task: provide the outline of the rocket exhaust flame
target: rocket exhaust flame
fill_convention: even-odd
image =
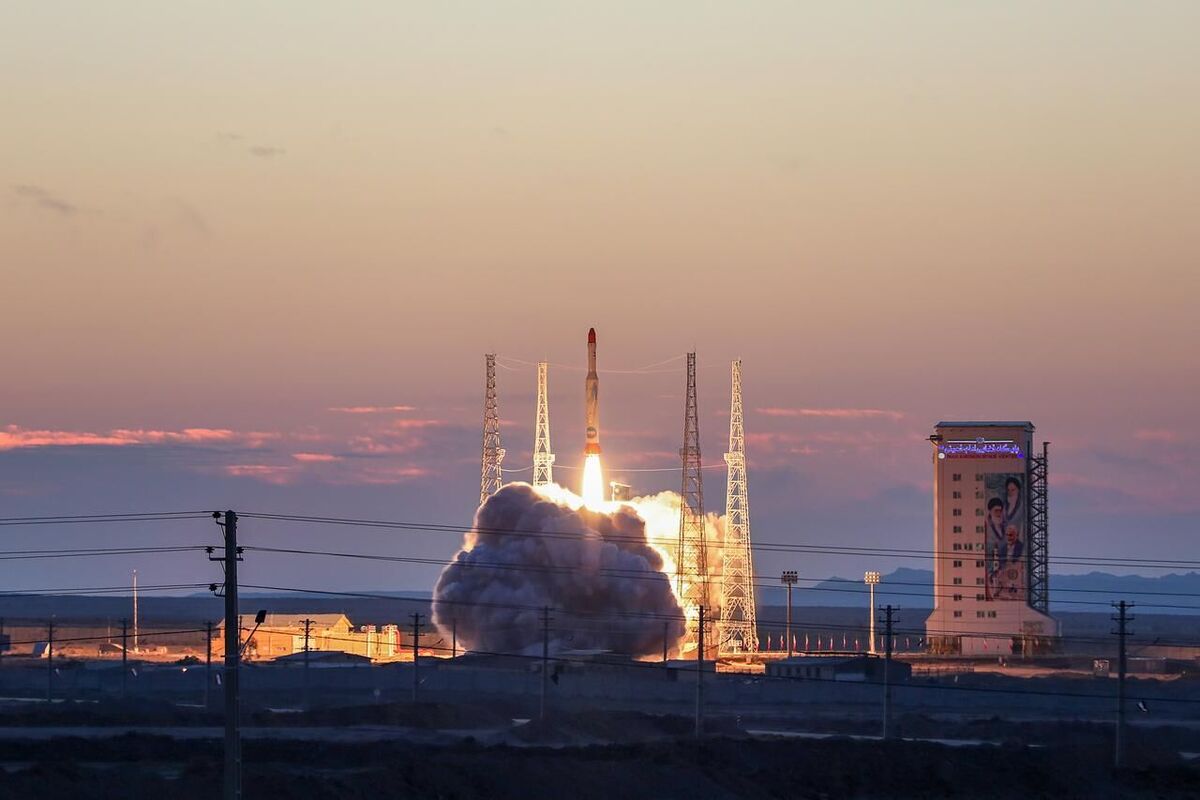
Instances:
[[[585,462],[583,474],[582,495],[584,505],[590,510],[596,511],[601,510],[605,504],[604,497],[604,486],[601,463],[599,454],[590,454],[585,457]]]
[[[585,379],[585,461],[582,486],[582,497],[587,508],[594,511],[600,509],[604,502],[604,485],[600,457],[597,360],[597,339],[595,329],[589,328],[587,344],[588,352],[588,370]]]

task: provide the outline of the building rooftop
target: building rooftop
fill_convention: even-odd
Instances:
[[[937,428],[968,428],[972,427],[1013,428],[1027,429],[1031,431],[1035,429],[1034,424],[1030,421],[940,421],[934,426]]]
[[[268,613],[261,627],[268,630],[275,629],[304,629],[304,619],[310,619],[312,623],[312,631],[317,631],[334,627],[344,620],[346,624],[352,626],[351,622],[346,615],[338,613],[294,614],[284,614]],[[243,614],[243,627],[254,627],[254,614]],[[217,625],[217,629],[222,629],[224,624],[223,618]]]

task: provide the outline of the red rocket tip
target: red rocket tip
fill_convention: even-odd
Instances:
[[[594,328],[590,328],[588,335],[588,343],[592,344],[596,343],[596,333]]]

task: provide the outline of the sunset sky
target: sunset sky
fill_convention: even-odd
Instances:
[[[1200,512],[1200,303],[1200,4],[1192,2],[728,3],[112,3],[8,3],[0,14],[0,261],[4,302],[0,325],[0,516],[222,508],[468,524],[477,501],[484,352],[497,352],[506,467],[530,465],[536,359],[551,360],[551,420],[560,482],[575,485],[581,460],[585,335],[598,329],[605,466],[643,491],[677,489],[684,388],[682,353],[697,351],[704,460],[720,466],[728,432],[729,360],[743,358],[753,536],[757,541],[929,548],[933,539],[929,432],[939,419],[1031,419],[1051,445],[1051,555],[1192,558]],[[3,590],[118,585],[137,566],[146,583],[208,582],[220,574],[200,553],[120,559],[0,562]],[[436,566],[248,555],[244,579],[299,587],[428,590]],[[457,536],[246,524],[247,543],[449,558]],[[218,542],[214,525],[194,523],[5,530],[5,549]],[[930,562],[762,553],[755,572],[821,577]],[[724,469],[705,470],[707,508],[724,509]]]

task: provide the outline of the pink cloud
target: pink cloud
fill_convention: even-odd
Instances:
[[[363,470],[340,475],[335,482],[345,484],[382,485],[396,484],[432,475],[434,471],[421,467],[409,466],[401,467],[370,467]]]
[[[445,424],[443,420],[429,419],[403,419],[393,421],[388,426],[393,429],[404,430],[441,426]]]
[[[400,413],[415,411],[417,407],[406,405],[392,405],[390,406],[354,406],[332,407],[328,409],[330,412],[349,414],[367,414]]]
[[[1134,435],[1135,439],[1141,441],[1167,443],[1177,443],[1182,441],[1183,437],[1178,431],[1167,429],[1138,429]]]
[[[810,417],[840,419],[853,419],[884,418],[894,420],[901,420],[905,415],[901,412],[892,410],[865,408],[805,408],[766,407],[755,409],[758,413],[773,417]]]
[[[32,430],[10,425],[0,430],[0,451],[23,448],[46,447],[95,446],[126,446],[148,444],[208,444],[238,441],[243,436],[229,429],[187,428],[177,431],[133,429],[117,429],[104,433],[44,429]],[[253,434],[259,438],[265,435]]]
[[[233,477],[247,477],[259,480],[275,485],[285,485],[293,482],[296,477],[296,467],[258,464],[236,464],[224,466],[223,473]]]
[[[306,463],[320,463],[337,462],[343,460],[340,456],[324,453],[317,453],[301,452],[292,454],[292,458],[298,461]]]

